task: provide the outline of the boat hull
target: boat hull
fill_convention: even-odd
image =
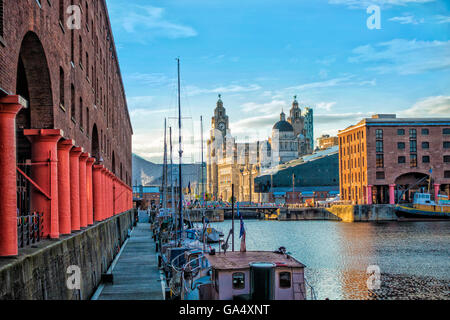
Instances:
[[[450,213],[446,212],[442,212],[432,211],[422,210],[414,208],[401,206],[397,205],[399,206],[396,206],[396,213],[398,217],[408,218],[425,219],[450,219]]]

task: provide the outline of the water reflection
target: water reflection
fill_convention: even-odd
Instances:
[[[288,221],[290,222],[246,220],[245,224],[247,233],[247,250],[274,250],[284,245],[291,254],[307,266],[306,275],[309,282],[315,289],[319,299],[366,299],[370,297],[366,282],[368,277],[366,270],[369,265],[378,265],[384,274],[432,277],[436,279],[450,280],[450,222],[401,222],[379,223],[347,223],[327,221]],[[227,235],[231,225],[231,221],[213,224]],[[236,235],[235,249],[239,251],[239,221],[235,221]]]

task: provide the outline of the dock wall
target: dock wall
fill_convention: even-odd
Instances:
[[[279,220],[284,221],[309,220],[327,220],[340,221],[341,219],[332,213],[323,208],[299,208],[295,209],[285,209],[280,210],[280,215]]]
[[[335,205],[330,208],[327,208],[328,211],[332,213],[338,217],[344,222],[360,222],[383,221],[395,221],[399,220],[395,212],[394,206],[390,205]]]
[[[206,216],[210,223],[211,222],[223,222],[224,220],[224,210],[217,210],[209,209],[205,211]],[[185,212],[188,216],[192,222],[201,222],[203,214],[202,210],[198,209],[192,209],[190,210],[186,210]]]
[[[82,300],[89,299],[96,289],[100,282],[102,273],[105,273],[128,235],[128,230],[132,228],[134,221],[134,209],[105,220],[83,230],[61,238],[57,240],[44,240],[32,248],[19,249],[19,256],[12,258],[0,258],[0,300]],[[80,290],[67,288],[67,282],[74,278],[75,273],[71,270],[71,266],[79,267],[80,273]]]

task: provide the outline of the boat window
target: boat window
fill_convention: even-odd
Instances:
[[[280,272],[279,277],[279,284],[280,288],[290,288],[291,286],[291,273],[289,272]]]
[[[245,274],[241,272],[235,272],[237,273],[233,273],[232,279],[233,283],[233,289],[241,290],[245,288]]]
[[[212,271],[214,272],[214,285],[217,293],[218,291],[219,293],[219,280],[218,271],[216,270]]]

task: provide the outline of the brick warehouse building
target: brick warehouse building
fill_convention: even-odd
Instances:
[[[398,118],[394,115],[384,115],[380,114],[364,119],[357,124],[339,131],[339,149],[340,185],[341,199],[361,204],[408,202],[412,201],[412,193],[419,191],[428,191],[436,197],[439,192],[449,195],[450,191],[450,118]]]
[[[132,168],[131,136],[132,132],[121,75],[105,1],[77,0],[0,0],[0,152],[0,190],[2,197],[0,204],[0,256],[17,255],[17,215],[28,215],[34,212],[43,213],[43,236],[57,238],[132,208],[131,172]],[[81,29],[69,28],[67,22],[71,15],[70,5],[78,5],[81,10]]]

